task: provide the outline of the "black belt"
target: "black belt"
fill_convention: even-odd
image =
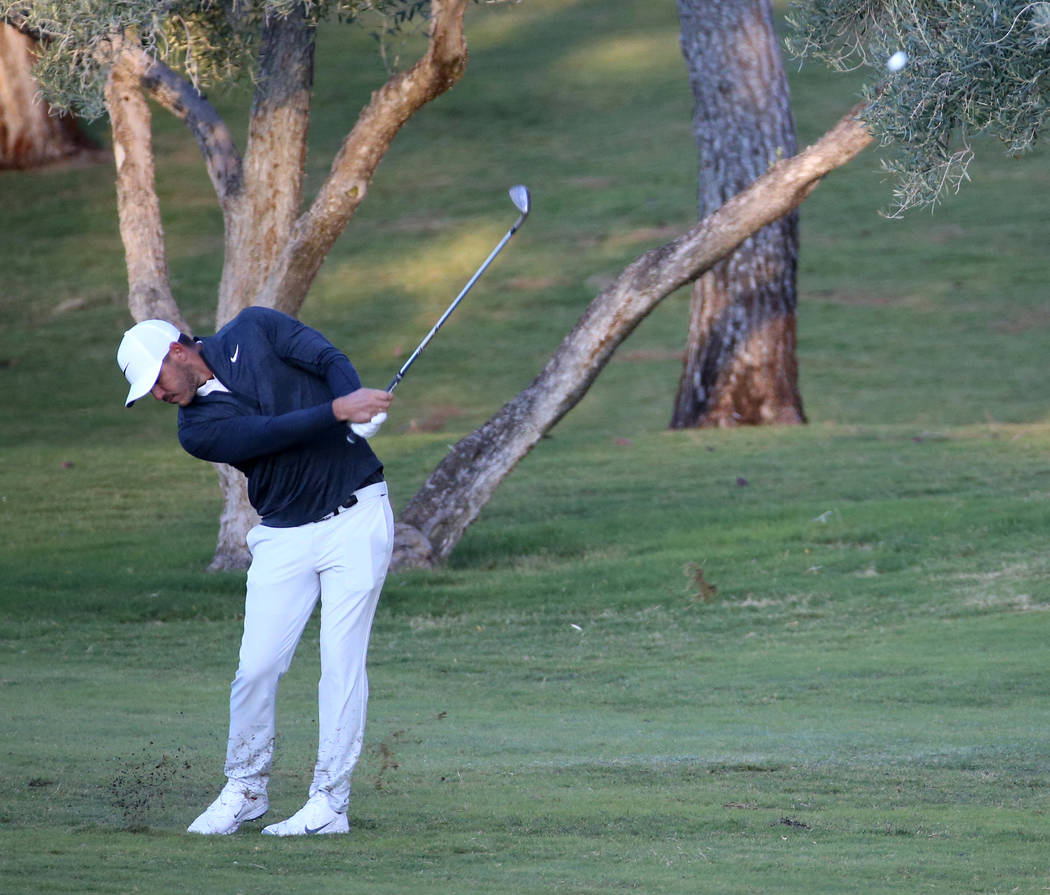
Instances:
[[[353,507],[359,502],[356,493],[352,493],[347,499],[331,512],[322,517],[318,521],[324,521],[340,513]],[[355,492],[361,489],[384,481],[384,477],[381,468],[368,477],[355,488]]]

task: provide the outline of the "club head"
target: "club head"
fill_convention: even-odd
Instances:
[[[528,215],[530,208],[530,196],[528,188],[523,185],[516,185],[510,188],[509,193],[513,203],[524,216]]]

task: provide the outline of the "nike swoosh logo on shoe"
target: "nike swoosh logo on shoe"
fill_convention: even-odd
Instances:
[[[333,820],[321,826],[314,828],[310,828],[309,826],[305,826],[304,829],[305,834],[309,835],[316,834],[324,830],[334,822],[334,818]]]
[[[236,363],[238,359],[239,355],[239,343],[235,349],[234,354],[230,358],[231,363]]]

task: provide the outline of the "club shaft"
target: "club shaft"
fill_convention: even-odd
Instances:
[[[433,327],[416,348],[408,359],[391,381],[386,390],[389,394],[393,392],[405,374],[444,323],[524,221],[526,215],[522,214],[473,275]]]

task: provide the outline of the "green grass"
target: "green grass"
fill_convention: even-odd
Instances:
[[[966,190],[936,211],[892,222],[876,215],[890,200],[873,151],[828,177],[803,207],[798,356],[809,426],[786,430],[666,432],[685,330],[688,295],[673,295],[634,333],[582,403],[514,470],[441,570],[392,574],[379,609],[370,657],[372,696],[366,750],[356,775],[349,838],[269,842],[250,827],[220,842],[181,832],[220,787],[228,692],[239,636],[243,575],[207,573],[219,503],[213,471],[180,451],[170,408],[144,403],[127,412],[112,353],[128,319],[110,166],[0,175],[5,203],[0,219],[0,577],[0,891],[7,893],[474,893],[1041,892],[1049,886],[1050,650],[1045,632],[1050,604],[1050,434],[1045,385],[1045,152],[1014,161],[984,145]],[[376,443],[401,506],[451,444],[529,382],[607,276],[691,222],[696,190],[688,88],[679,54],[673,4],[532,1],[470,10],[471,63],[463,82],[410,122],[382,165],[367,201],[327,262],[302,315],[349,351],[368,382],[385,382],[514,218],[505,188],[522,181],[533,190],[533,216],[399,390],[395,413]],[[191,323],[210,333],[222,229],[192,138],[158,112],[159,177],[175,290]],[[345,129],[381,74],[365,35],[331,29],[321,35],[309,187],[315,190]],[[315,744],[316,621],[281,688],[273,815],[295,811],[305,793]],[[790,72],[801,143],[811,142],[852,103],[859,83],[808,66]],[[217,97],[243,131],[242,96]]]

